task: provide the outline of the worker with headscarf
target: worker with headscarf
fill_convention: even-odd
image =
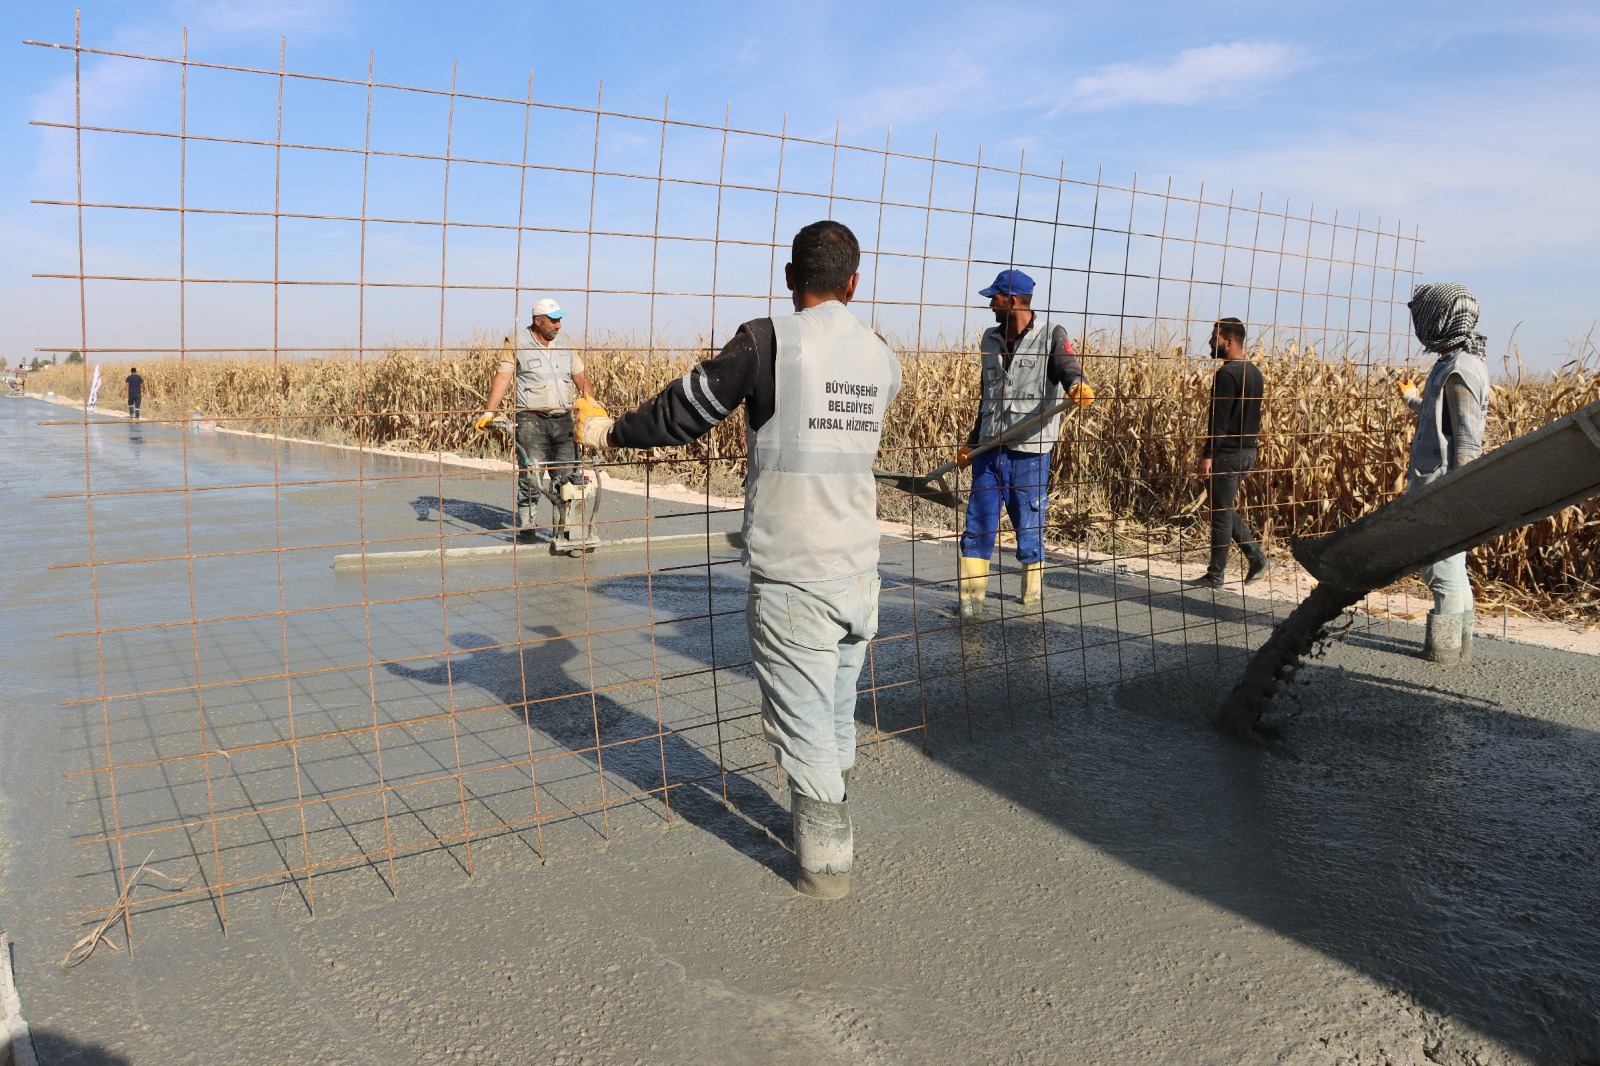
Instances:
[[[1468,289],[1455,283],[1429,283],[1416,287],[1408,304],[1417,340],[1437,359],[1422,385],[1406,379],[1396,383],[1406,404],[1419,418],[1410,454],[1406,491],[1415,491],[1478,457],[1482,453],[1490,385],[1485,358],[1486,336],[1475,331],[1480,316],[1478,301]],[[1440,664],[1470,661],[1475,608],[1464,553],[1459,553],[1422,568],[1422,578],[1434,596],[1434,608],[1428,615],[1423,657]]]

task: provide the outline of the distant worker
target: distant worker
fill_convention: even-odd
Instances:
[[[1209,566],[1195,584],[1211,588],[1224,587],[1231,546],[1237,544],[1248,561],[1244,584],[1254,583],[1270,571],[1270,560],[1235,506],[1242,481],[1256,463],[1264,386],[1260,370],[1247,359],[1245,350],[1246,330],[1240,319],[1228,316],[1215,323],[1208,342],[1212,356],[1223,361],[1213,376],[1208,415],[1207,433],[1195,473],[1206,481],[1211,520]]]
[[[791,786],[796,890],[821,899],[847,895],[853,863],[853,830],[848,807],[848,781],[855,759],[855,709],[858,680],[877,619],[879,543],[873,470],[885,412],[900,388],[900,364],[883,339],[846,309],[859,281],[860,246],[852,232],[839,222],[821,220],[798,231],[784,273],[796,314],[746,321],[716,357],[702,362],[647,403],[613,420],[598,406],[579,400],[578,436],[589,449],[673,447],[701,437],[743,404],[749,450],[745,485],[744,560],[751,574],[745,614],[753,666],[763,694],[763,729]]]
[[[1434,365],[1420,389],[1414,381],[1402,380],[1397,383],[1404,402],[1419,418],[1410,454],[1406,491],[1415,491],[1482,454],[1490,389],[1485,358],[1486,337],[1474,331],[1480,316],[1478,301],[1466,287],[1450,283],[1432,283],[1416,286],[1409,304],[1415,334],[1426,351],[1437,354]],[[1459,553],[1422,568],[1422,578],[1434,596],[1434,609],[1427,615],[1424,658],[1442,665],[1470,661],[1475,607],[1464,553]]]
[[[136,420],[141,418],[141,412],[143,380],[136,367],[131,367],[130,372],[125,379],[128,417]]]
[[[1043,424],[977,456],[969,456],[974,447],[1010,432],[1062,402],[1063,394],[1080,408],[1095,399],[1064,328],[1037,317],[1031,308],[1035,280],[1019,269],[1006,269],[978,294],[987,298],[998,323],[981,336],[981,393],[975,422],[957,456],[957,465],[972,468],[972,482],[960,544],[958,617],[964,621],[981,619],[1003,504],[1016,535],[1016,559],[1023,568],[1022,605],[1040,602],[1044,556],[1043,531],[1047,507],[1051,454],[1060,434],[1060,413]]]
[[[520,539],[532,539],[536,528],[541,473],[549,477],[552,497],[561,499],[561,487],[577,474],[577,457],[572,410],[577,395],[593,402],[593,388],[581,357],[561,333],[564,313],[555,299],[543,298],[534,303],[530,326],[504,339],[501,364],[492,382],[485,410],[474,423],[480,432],[487,428],[515,379],[515,432],[518,472],[517,506],[513,524]],[[564,523],[559,504],[554,524]]]

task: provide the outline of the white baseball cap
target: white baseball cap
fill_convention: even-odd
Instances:
[[[542,298],[533,305],[532,316],[544,316],[554,320],[560,320],[565,315],[556,300],[549,298]]]

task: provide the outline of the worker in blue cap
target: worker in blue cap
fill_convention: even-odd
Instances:
[[[1019,269],[1005,269],[979,295],[986,297],[998,323],[981,336],[981,395],[975,422],[956,460],[959,466],[972,468],[972,483],[960,545],[958,617],[963,621],[981,620],[1002,505],[1009,517],[1017,539],[1017,560],[1023,569],[1023,605],[1042,602],[1043,540],[1051,454],[1060,434],[1060,414],[1000,447],[970,456],[976,445],[1007,433],[1069,397],[1076,406],[1088,406],[1095,399],[1064,328],[1036,314],[1031,307],[1035,281]]]

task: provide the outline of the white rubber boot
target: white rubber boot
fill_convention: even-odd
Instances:
[[[1461,651],[1458,663],[1471,663],[1475,618],[1475,610],[1468,610],[1461,615],[1462,623],[1462,630]]]
[[[1465,612],[1443,614],[1431,611],[1426,617],[1426,632],[1423,659],[1442,665],[1452,665],[1470,661],[1471,655],[1472,629],[1475,612],[1470,610]]]

